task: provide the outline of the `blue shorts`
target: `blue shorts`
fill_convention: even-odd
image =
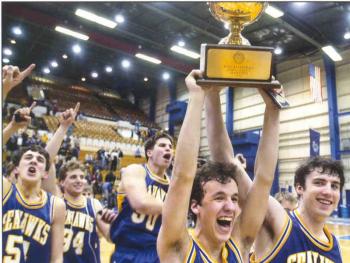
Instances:
[[[111,263],[160,263],[157,253],[156,248],[157,247],[138,249],[133,249],[125,247],[118,246],[118,247],[111,257]]]

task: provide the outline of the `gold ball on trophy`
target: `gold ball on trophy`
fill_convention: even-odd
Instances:
[[[241,32],[245,26],[252,23],[258,19],[261,15],[268,3],[260,2],[209,2],[209,7],[210,11],[214,17],[218,20],[223,22],[229,24],[230,28],[230,34],[222,41],[226,44],[241,45],[245,42],[249,45],[249,41],[245,39],[241,36]]]

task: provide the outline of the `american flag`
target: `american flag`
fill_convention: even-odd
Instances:
[[[323,98],[322,93],[321,78],[321,74],[320,67],[316,66],[312,64],[309,64],[309,71],[310,89],[311,95],[314,102],[322,102]]]

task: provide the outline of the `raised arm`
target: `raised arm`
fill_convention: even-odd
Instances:
[[[263,90],[259,90],[260,93],[266,105],[262,132],[257,153],[255,167],[255,174],[253,182],[246,199],[242,208],[242,212],[237,223],[239,227],[237,233],[234,229],[233,236],[238,233],[242,249],[245,253],[249,253],[249,250],[264,220],[268,207],[270,190],[273,182],[278,156],[279,128],[279,110],[268,96]]]
[[[218,162],[234,162],[238,168],[237,172],[236,181],[238,185],[239,193],[239,202],[241,206],[245,199],[251,185],[251,180],[246,172],[244,168],[239,161],[235,160],[233,148],[228,134],[224,123],[221,109],[220,94],[220,88],[214,87],[209,91],[205,101],[207,130],[208,142],[210,151],[210,155],[212,160]]]
[[[187,218],[192,186],[196,171],[197,161],[200,139],[201,115],[204,102],[205,94],[200,86],[196,85],[195,79],[201,76],[201,72],[197,70],[193,70],[186,79],[186,84],[189,91],[189,101],[184,121],[181,127],[177,145],[172,177],[163,208],[162,226],[158,237],[157,244],[158,254],[162,262],[182,262],[186,255],[190,240],[187,230]]]
[[[5,128],[3,131],[3,144],[6,144],[10,137],[16,132],[20,129],[25,128],[27,128],[31,121],[31,115],[30,117],[31,110],[35,107],[36,103],[37,102],[33,102],[31,106],[18,109],[15,111],[10,122]]]
[[[214,87],[209,91],[207,96],[205,100],[206,126],[211,159],[216,162],[233,162],[233,148],[223,120],[221,108],[220,93],[222,89],[218,87]]]
[[[51,193],[57,196],[61,196],[60,190],[57,186],[56,181],[56,170],[54,164],[55,158],[59,150],[65,135],[70,125],[72,125],[79,110],[80,104],[78,101],[74,109],[68,109],[61,114],[59,118],[60,125],[53,136],[47,144],[46,149],[50,156],[51,166],[48,174],[48,178],[42,181],[42,188],[46,191]]]
[[[80,103],[78,102],[75,107],[74,109],[70,108],[65,111],[60,115],[59,120],[60,125],[53,136],[47,144],[46,149],[48,152],[50,156],[51,161],[55,161],[54,160],[59,150],[65,135],[69,127],[74,123],[75,119],[80,107]]]
[[[123,170],[123,175],[121,181],[123,188],[128,199],[131,205],[131,207],[139,213],[150,215],[154,215],[161,214],[162,210],[163,202],[155,197],[148,193],[145,181],[146,172],[144,168],[140,165],[136,164],[132,164],[127,167]]]
[[[17,66],[7,65],[3,67],[2,72],[3,95],[3,101],[5,100],[8,94],[12,89],[14,87],[21,83],[23,79],[30,75],[32,71],[35,67],[35,64],[32,64],[26,68],[26,69],[22,71],[21,72]]]

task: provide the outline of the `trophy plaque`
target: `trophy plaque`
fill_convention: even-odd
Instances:
[[[250,42],[241,36],[241,32],[245,26],[251,24],[259,18],[264,10],[267,4],[263,2],[209,2],[209,10],[216,19],[229,25],[230,33],[228,36],[221,40],[219,44],[201,44],[200,68],[204,73],[203,79],[197,79],[198,85],[215,85],[224,86],[266,88],[264,89],[277,88],[281,85],[272,79],[273,48],[269,47],[264,47],[250,46]]]

